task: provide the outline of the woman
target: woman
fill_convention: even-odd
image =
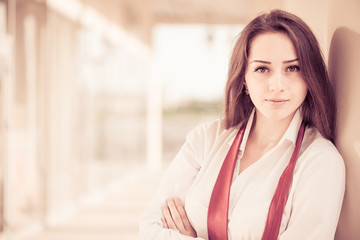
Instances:
[[[225,111],[224,119],[201,125],[190,132],[184,145],[169,167],[161,185],[144,214],[140,222],[140,239],[279,239],[283,240],[306,239],[333,239],[341,209],[345,185],[345,170],[342,158],[334,146],[335,112],[335,104],[325,65],[316,39],[310,29],[301,19],[285,11],[276,10],[255,18],[245,27],[237,41],[231,57],[226,88]]]

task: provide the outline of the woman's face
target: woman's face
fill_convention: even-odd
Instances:
[[[307,86],[300,72],[301,70],[295,49],[291,41],[286,34],[270,32],[260,34],[253,39],[251,43],[246,72],[245,79],[249,94],[258,114],[260,114],[266,118],[276,120],[283,120],[287,118],[292,118],[295,112],[303,102],[307,93]]]

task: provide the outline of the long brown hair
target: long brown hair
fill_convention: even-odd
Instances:
[[[244,85],[247,62],[251,42],[257,35],[268,32],[279,32],[287,34],[294,46],[298,57],[302,76],[307,86],[308,90],[307,95],[302,105],[302,112],[303,118],[308,127],[315,126],[325,138],[333,141],[336,120],[335,107],[335,101],[324,60],[316,38],[308,26],[298,17],[290,13],[280,10],[274,10],[269,13],[262,14],[251,21],[242,31],[234,47],[230,61],[226,86],[225,101],[225,116],[223,122],[226,129],[236,126],[243,121],[248,119],[254,106],[249,96],[245,93],[245,89]]]

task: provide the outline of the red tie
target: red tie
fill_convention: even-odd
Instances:
[[[242,140],[245,128],[245,123],[240,129],[226,156],[213,189],[209,204],[207,220],[208,232],[209,240],[228,240],[228,214],[230,190],[232,179],[240,145]],[[279,230],[284,209],[287,200],[294,169],[298,156],[305,129],[305,126],[303,122],[300,127],[296,142],[295,148],[289,163],[280,177],[276,190],[269,208],[265,229],[261,240],[276,240],[278,237]]]
[[[242,141],[243,136],[246,124],[244,124],[240,129],[235,138],[226,156],[219,173],[218,177],[214,186],[212,194],[210,199],[207,220],[208,232],[209,240],[228,240],[228,210],[230,190],[233,175],[236,161],[238,154],[239,148]]]

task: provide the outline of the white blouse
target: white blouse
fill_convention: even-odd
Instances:
[[[200,125],[189,133],[185,143],[167,170],[161,185],[153,197],[140,220],[140,239],[148,240],[191,239],[195,238],[182,235],[177,231],[163,228],[161,220],[161,207],[169,197],[179,197],[185,204],[185,209],[189,219],[198,236],[196,239],[208,239],[207,228],[207,214],[211,193],[224,159],[239,129],[235,128],[227,130],[222,127],[220,120],[212,122]],[[323,138],[315,128],[307,128],[305,133],[300,152],[294,172],[293,180],[283,215],[278,240],[300,240],[309,239],[324,240],[333,239],[337,225],[343,199],[345,187],[345,169],[343,159],[331,142]],[[294,149],[298,131],[302,120],[301,113],[297,111],[285,134],[275,147],[239,174],[239,168],[254,116],[254,111],[248,121],[240,149],[230,193],[228,223],[228,230],[229,240],[250,240],[261,239],[264,229],[270,204],[280,176],[287,165],[290,159]]]

